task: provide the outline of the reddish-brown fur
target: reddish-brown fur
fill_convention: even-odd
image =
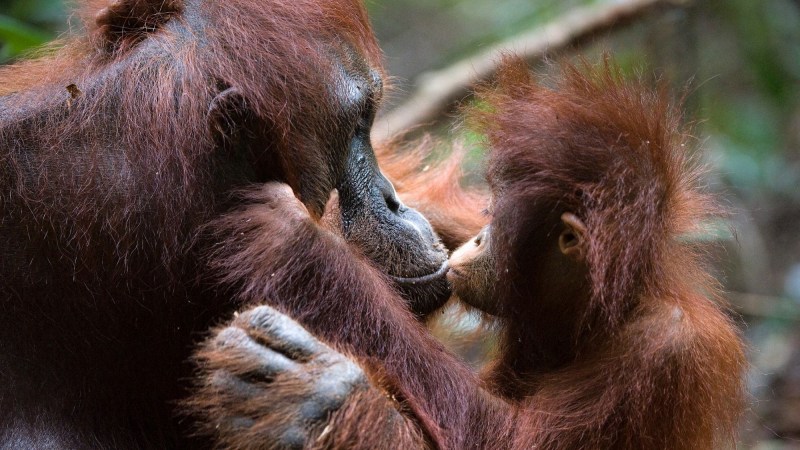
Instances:
[[[176,419],[177,400],[185,396],[192,345],[245,300],[224,289],[208,272],[207,257],[214,243],[207,226],[238,204],[233,193],[272,179],[291,185],[314,217],[319,217],[332,189],[347,170],[344,159],[357,124],[364,129],[366,102],[348,106],[337,89],[358,74],[360,84],[343,87],[368,90],[371,103],[378,102],[381,93],[369,83],[380,77],[380,54],[361,3],[354,0],[231,0],[227,1],[85,0],[78,5],[79,34],[60,41],[33,59],[0,68],[0,368],[0,446],[23,448],[172,448],[186,446],[191,423]],[[283,225],[260,231],[262,240],[279,239],[286,234]],[[392,263],[393,254],[365,265],[388,263],[403,276],[404,260]],[[325,298],[307,307],[323,310],[339,302]],[[368,166],[372,152],[367,142],[360,143]],[[320,273],[337,280],[335,265]],[[406,307],[406,299],[397,298],[397,309]],[[230,281],[238,271],[221,274]],[[208,440],[198,440],[195,446],[211,445]],[[390,242],[401,248],[410,242]],[[406,311],[401,317],[415,323]]]
[[[488,177],[494,193],[491,240],[496,261],[502,344],[486,379],[486,392],[466,367],[449,354],[398,305],[395,293],[361,256],[333,234],[316,226],[303,211],[290,204],[263,206],[263,199],[222,226],[229,238],[222,248],[223,271],[249,281],[240,289],[252,302],[267,298],[314,333],[383,377],[371,382],[395,394],[416,420],[376,413],[375,408],[396,408],[374,389],[358,389],[337,414],[333,435],[349,436],[348,446],[371,449],[375,434],[414,436],[410,427],[421,426],[433,445],[443,448],[684,449],[710,448],[732,442],[736,421],[742,409],[744,360],[741,340],[702,261],[703,250],[688,234],[702,230],[704,221],[720,212],[713,199],[698,188],[700,172],[689,152],[688,137],[665,91],[652,91],[640,82],[625,82],[612,65],[577,69],[568,65],[553,90],[534,83],[524,65],[510,64],[501,72],[500,89],[483,89],[484,106],[474,114],[492,145]],[[539,263],[546,243],[559,234],[553,219],[566,210],[580,216],[586,225],[586,280],[571,280],[586,287],[586,297],[542,296],[543,277],[561,275]],[[276,218],[294,217],[296,223],[282,222],[295,240],[267,242],[259,239],[259,230],[276,229]],[[227,429],[221,432],[238,448],[266,445],[256,436]],[[216,361],[212,343],[206,356],[208,370],[238,370],[246,366]],[[236,399],[235,390],[208,392],[211,402]],[[395,438],[390,448],[419,448],[421,441]],[[311,298],[336,298],[321,311],[307,307]],[[367,413],[380,419],[377,424],[345,419]],[[262,407],[270,405],[269,383],[256,385],[265,390]],[[241,329],[258,336],[258,327],[240,324]],[[461,231],[475,223],[468,220],[455,225]],[[294,278],[305,282],[287,285],[283,280]],[[224,420],[230,410],[210,419]],[[288,388],[272,383],[277,393]],[[317,265],[328,271],[317,277]]]
[[[481,430],[492,423],[495,430],[506,417],[501,410],[486,414],[500,405],[479,389],[477,377],[433,338],[419,321],[415,320],[386,279],[361,254],[338,236],[317,225],[296,201],[272,201],[277,195],[253,192],[252,205],[216,224],[223,238],[216,260],[220,268],[238,288],[239,295],[245,302],[261,303],[265,300],[296,320],[316,336],[355,358],[377,378],[392,382],[376,382],[398,397],[404,406],[413,412],[414,419],[392,419],[393,411],[371,412],[382,393],[372,390],[363,395],[372,400],[360,405],[356,399],[348,399],[344,409],[355,418],[365,415],[385,418],[377,423],[336,418],[341,427],[333,429],[332,440],[342,436],[419,436],[411,429],[421,424],[430,439],[442,448],[469,448],[487,438]],[[256,448],[269,445],[240,430],[221,427],[231,415],[249,417],[257,423],[287,419],[276,414],[262,416],[237,407],[238,389],[215,389],[214,378],[220,372],[246,373],[249,367],[241,361],[223,360],[225,353],[217,351],[215,341],[210,341],[200,355],[207,372],[203,390],[196,398],[197,404],[207,412],[210,428],[233,448]],[[282,380],[252,383],[263,393],[260,399],[265,410],[278,398],[293,390],[292,385],[284,386]],[[259,329],[246,324],[233,325],[258,340]],[[286,239],[264,240],[263,229]],[[215,409],[221,404],[231,404],[234,409]],[[417,448],[423,444],[414,440],[407,448]],[[369,448],[374,441],[366,440],[361,448]],[[383,443],[390,449],[401,441]],[[480,429],[469,427],[469,423],[482,424]],[[392,407],[392,403],[383,400],[384,407]]]
[[[701,173],[677,109],[670,104],[666,90],[652,91],[639,81],[625,81],[611,62],[594,66],[565,66],[555,86],[549,89],[534,81],[523,63],[509,62],[500,74],[499,89],[485,89],[482,99],[490,106],[475,113],[492,147],[488,176],[494,195],[491,243],[498,274],[497,300],[504,332],[499,358],[488,375],[493,389],[521,406],[513,448],[573,449],[577,448],[672,449],[715,448],[723,443],[732,444],[736,423],[743,406],[744,348],[714,281],[703,264],[703,246],[692,240],[720,211],[713,198],[700,190]],[[587,226],[585,264],[588,269],[587,298],[542,298],[544,245],[560,233],[551,217],[574,212]]]
[[[332,431],[318,430],[316,445],[423,446],[420,426],[428,441],[443,448],[502,448],[555,430],[523,417],[515,404],[485,393],[473,373],[429,336],[381,270],[359,250],[316,224],[342,165],[330,150],[347,146],[337,130],[350,120],[332,100],[330,75],[340,69],[334,61],[354,62],[360,54],[375,67],[379,54],[361,6],[350,0],[295,0],[202,2],[200,10],[195,2],[120,0],[104,11],[109,2],[89,1],[81,14],[86,32],[41,58],[0,69],[0,187],[3,313],[0,319],[2,385],[0,392],[0,444],[11,447],[126,448],[186,446],[185,428],[174,422],[174,400],[185,394],[179,378],[188,375],[185,363],[192,341],[213,322],[241,302],[274,304],[331,344],[353,356],[412,413],[413,420],[393,412],[395,401],[365,387],[335,412]],[[213,418],[242,412],[253,414],[278,403],[262,429],[219,428],[219,444],[234,446],[269,446],[257,440],[293,417],[309,386],[280,382],[272,389],[262,380],[241,399],[213,389],[196,400]],[[283,203],[269,185],[231,213],[231,191],[268,179],[289,183],[308,208]],[[253,366],[247,348],[227,347],[228,352],[209,346],[206,363],[239,374]],[[604,291],[640,285],[639,273],[605,260],[599,280],[617,284]],[[620,324],[626,313],[604,301],[580,322]],[[455,243],[479,223],[471,213],[459,218],[449,232],[446,219],[436,219]],[[449,195],[447,188],[423,194],[413,182],[403,189],[432,210]],[[693,286],[673,266],[645,267],[643,274],[660,275],[686,289]],[[233,289],[223,290],[201,270],[209,247],[216,248],[212,264]],[[216,97],[235,86],[243,108],[215,108]],[[717,394],[729,387],[718,380],[714,390],[704,392],[717,412]],[[259,123],[256,137],[231,125]],[[242,155],[237,144],[246,138],[258,142]],[[513,381],[502,381],[500,391],[522,392]],[[684,315],[710,322],[697,308]],[[662,245],[670,262],[680,261],[663,241]],[[252,327],[234,319],[226,329]],[[216,223],[213,237],[198,232]],[[662,294],[662,284],[642,293]],[[702,417],[686,406],[687,418]],[[678,289],[676,299],[692,300]]]

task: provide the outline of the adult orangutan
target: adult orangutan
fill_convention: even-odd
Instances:
[[[731,442],[743,403],[744,359],[741,340],[719,299],[715,282],[704,268],[697,243],[687,238],[718,210],[713,198],[698,188],[699,169],[691,160],[680,118],[664,91],[654,92],[640,82],[625,82],[612,64],[577,69],[568,65],[554,89],[534,83],[523,63],[510,63],[501,72],[499,89],[485,89],[477,118],[491,145],[488,179],[493,195],[490,226],[451,256],[449,278],[461,299],[496,318],[502,338],[498,355],[485,376],[485,392],[467,368],[436,344],[402,307],[390,286],[349,244],[317,225],[287,188],[272,184],[266,188],[278,202],[265,208],[261,199],[218,224],[224,239],[218,262],[224,273],[239,273],[239,292],[252,301],[265,298],[299,323],[264,305],[244,312],[217,334],[199,354],[207,372],[195,404],[205,411],[210,431],[230,448],[421,448],[429,445],[451,449],[700,449]],[[294,240],[261,240],[259,230],[274,230],[278,220]],[[289,411],[286,406],[305,398],[326,398],[331,417],[320,413],[319,402]],[[340,354],[316,341],[300,325],[358,360],[370,378]],[[323,312],[308,306],[320,298],[337,298]],[[382,388],[398,403],[392,408],[382,396]],[[315,265],[329,268],[321,277]],[[294,277],[308,282],[286,283]]]
[[[192,344],[221,318],[227,318],[244,299],[235,292],[219,287],[217,276],[235,282],[242,272],[208,273],[207,256],[214,252],[215,234],[204,231],[246,200],[236,193],[254,184],[277,181],[291,185],[313,218],[319,218],[332,190],[338,191],[342,231],[370,261],[358,259],[403,293],[404,320],[412,321],[435,308],[450,295],[444,279],[446,252],[424,217],[400,203],[390,183],[378,170],[368,134],[382,91],[380,56],[362,6],[355,0],[107,0],[85,0],[78,10],[82,33],[59,43],[37,58],[0,69],[0,417],[0,448],[169,448],[189,446],[189,431],[176,418],[177,401],[185,395]],[[353,316],[361,312],[333,297],[324,297],[324,287],[308,305],[321,313],[346,307]],[[262,241],[293,240],[285,222],[259,229]],[[295,272],[285,272],[287,286],[305,283]],[[268,190],[260,202],[273,203]],[[212,443],[198,438],[195,447]]]

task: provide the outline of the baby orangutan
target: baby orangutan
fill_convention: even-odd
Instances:
[[[596,67],[565,67],[556,86],[550,90],[534,82],[524,64],[508,60],[495,88],[483,89],[484,106],[474,114],[491,147],[487,176],[493,195],[490,225],[451,255],[449,277],[456,295],[468,304],[496,318],[501,326],[501,344],[497,357],[485,375],[489,389],[519,407],[512,448],[573,449],[709,449],[732,441],[743,401],[744,346],[717,293],[717,285],[701,263],[701,248],[688,237],[699,231],[705,220],[720,212],[712,198],[698,189],[699,169],[691,159],[679,116],[663,90],[656,93],[639,82],[622,81],[619,71],[608,62]]]

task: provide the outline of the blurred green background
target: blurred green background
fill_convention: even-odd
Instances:
[[[740,315],[750,345],[752,405],[742,426],[741,448],[800,449],[800,237],[800,24],[800,0],[699,0],[686,2],[681,7],[663,9],[550,57],[580,54],[592,57],[609,50],[624,68],[667,79],[677,88],[688,85],[687,115],[697,124],[696,132],[705,156],[715,169],[708,183],[723,195],[734,211],[730,221],[736,235],[724,237],[720,274]],[[444,67],[521,32],[532,30],[579,6],[608,3],[612,0],[371,0],[368,5],[394,84],[386,109],[402,102],[425,73]],[[0,5],[0,65],[24,56],[25,52],[69,31],[69,9],[62,0],[4,0]]]

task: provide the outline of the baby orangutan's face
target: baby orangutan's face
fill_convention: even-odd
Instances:
[[[545,251],[539,255],[542,269],[537,274],[542,282],[537,285],[539,296],[546,298],[555,298],[569,292],[574,292],[572,296],[587,295],[587,288],[584,283],[587,276],[585,260],[587,227],[579,217],[570,212],[565,212],[551,220],[561,228],[560,234],[548,234],[542,237],[545,241],[543,247]],[[499,315],[500,311],[496,291],[498,277],[495,262],[495,256],[490,244],[492,228],[489,224],[477,236],[454,251],[449,260],[450,269],[447,276],[454,294],[463,302],[491,315]]]
[[[454,251],[449,260],[450,269],[447,276],[455,295],[464,302],[488,314],[497,314],[497,308],[495,290],[497,279],[493,257],[490,246],[490,235],[491,229],[488,225],[472,239]]]

